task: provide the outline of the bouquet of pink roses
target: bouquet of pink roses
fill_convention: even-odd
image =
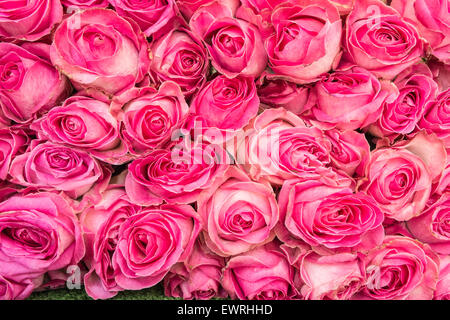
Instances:
[[[124,290],[140,290],[163,283],[166,296],[188,299],[233,298],[240,299],[450,299],[450,0],[401,0],[224,0],[36,0],[0,2],[0,299],[25,299],[34,291],[64,287],[77,278],[91,298],[107,299]]]

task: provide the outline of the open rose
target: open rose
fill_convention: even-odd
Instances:
[[[32,128],[36,131],[41,139],[47,139],[53,142],[58,143],[85,150],[95,157],[106,162],[114,164],[121,164],[127,160],[125,156],[127,149],[120,138],[118,121],[109,111],[109,103],[84,96],[73,96],[66,100],[63,105],[53,108],[46,114],[32,124]]]
[[[214,2],[209,6],[201,7],[190,20],[190,26],[194,33],[203,39],[209,52],[214,68],[231,79],[239,75],[253,77],[259,76],[266,66],[267,62],[267,57],[259,30],[253,25],[243,20],[234,18],[232,14],[231,8],[226,7],[218,2]]]
[[[0,115],[7,119],[22,123],[26,122],[33,118],[37,113],[43,113],[55,105],[69,93],[69,87],[67,79],[58,72],[50,62],[49,51],[50,47],[45,44],[24,44],[20,47],[13,44],[0,42]]]
[[[53,27],[62,20],[63,14],[63,9],[59,0],[37,0],[33,1],[4,2],[0,4],[0,38],[11,38],[20,40],[35,41],[47,35],[49,35]]]
[[[428,246],[410,238],[401,236],[387,236],[384,241],[382,246],[374,249],[364,258],[364,262],[367,282],[362,295],[369,299],[386,300],[423,300],[432,299],[435,290],[438,277],[439,267],[439,258]]]
[[[229,256],[239,254],[271,240],[276,236],[273,230],[278,220],[279,214],[275,196],[271,187],[268,183],[253,182],[244,172],[234,167],[230,167],[221,179],[217,179],[213,186],[200,194],[197,201],[198,211],[204,226],[203,234],[206,243],[211,250],[222,256]]]
[[[403,70],[419,61],[424,49],[424,44],[413,24],[403,20],[397,11],[378,0],[364,0],[355,2],[354,8],[347,18],[345,45],[348,54],[345,58],[371,71],[379,77],[390,80]]]
[[[120,17],[113,10],[99,9],[90,9],[75,13],[61,23],[55,32],[54,39],[51,49],[51,59],[54,65],[58,67],[76,85],[83,88],[91,87],[113,94],[131,87],[137,82],[141,81],[149,69],[149,57],[147,41],[133,21],[126,20]]]
[[[0,248],[0,261],[2,265],[1,274],[11,280],[17,282],[21,282],[25,279],[33,278],[52,270],[57,270],[79,262],[84,255],[85,249],[78,220],[69,204],[62,196],[52,193],[41,192],[36,194],[16,195],[0,203],[0,240],[2,244]]]
[[[29,141],[27,134],[23,130],[18,128],[10,127],[11,128],[0,129],[0,180],[5,180],[8,174],[10,165],[16,154],[23,152],[26,148]]]
[[[279,249],[279,245],[272,242],[254,249],[248,252],[232,257],[228,262],[223,272],[223,278],[222,283],[225,288],[233,299],[236,298],[243,300],[280,300],[295,299],[299,297],[299,293],[294,286],[294,270],[284,255]]]
[[[331,69],[336,65],[340,57],[340,44],[342,29],[342,22],[336,7],[326,0],[321,0],[313,2],[301,0],[293,3],[287,2],[277,8],[272,13],[271,19],[275,32],[265,40],[265,45],[269,59],[269,65],[275,73],[286,76],[290,80],[299,84],[315,81],[317,77]]]

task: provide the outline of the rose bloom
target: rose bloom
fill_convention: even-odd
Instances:
[[[24,43],[22,47],[9,43],[0,42],[0,116],[6,124],[11,120],[20,123],[24,123],[29,121],[39,113],[43,113],[65,98],[69,91],[69,85],[67,79],[58,72],[50,62],[49,53],[50,46],[40,43]]]
[[[450,16],[449,18],[450,6],[448,0],[437,0],[433,1],[419,0],[393,0],[390,5],[400,13],[405,20],[409,21],[416,26],[421,36],[427,40],[431,47],[433,55],[446,63],[450,63]]]
[[[15,156],[25,151],[26,147],[29,142],[29,139],[26,133],[23,129],[12,127],[8,128],[0,129],[0,180],[5,180],[8,174],[10,165]]]
[[[370,197],[360,192],[354,194],[351,181],[337,183],[335,180],[319,178],[313,179],[294,179],[285,181],[279,194],[278,201],[280,209],[280,223],[277,228],[277,235],[283,242],[290,243],[293,237],[295,242],[301,240],[309,244],[318,252],[364,251],[382,243],[384,236],[384,230],[382,226],[384,216],[374,200]]]
[[[26,279],[21,282],[17,282],[13,280],[10,280],[4,277],[0,273],[0,300],[23,300],[30,296],[33,290],[40,286],[43,280],[43,275],[33,279]]]
[[[221,284],[222,270],[225,265],[225,259],[212,253],[205,245],[204,243],[198,240],[194,246],[190,256],[185,263],[178,263],[174,265],[169,273],[164,280],[165,295],[169,297],[175,297],[187,300],[193,299],[200,300],[208,300],[215,297],[226,298],[228,294],[223,288]]]
[[[97,8],[106,8],[109,4],[107,0],[61,0],[61,4],[65,7],[67,8],[67,13],[71,13],[74,11],[82,9]]]
[[[209,71],[209,62],[206,49],[202,42],[193,34],[187,29],[181,28],[172,30],[157,40],[151,47],[152,54],[152,58],[150,67],[151,73],[154,73],[154,77],[157,83],[160,83],[169,80],[176,82],[181,88],[186,98],[188,98],[203,86]]]
[[[422,119],[421,118],[417,126],[421,129],[424,129],[430,132],[434,132],[438,137],[444,141],[447,148],[450,148],[450,88],[440,93],[435,100],[431,101],[426,105],[425,110]]]
[[[176,0],[177,5],[182,14],[187,18],[187,21],[189,21],[193,14],[202,6],[208,5],[216,1],[214,0]],[[230,9],[233,15],[240,4],[240,0],[224,0],[220,2],[225,6]]]
[[[284,254],[280,251],[278,243],[271,242],[263,246],[260,246],[248,252],[235,256],[231,257],[223,271],[223,275],[222,284],[229,294],[232,299],[249,300],[278,300],[299,299],[299,294],[294,285],[294,269],[289,263]]]
[[[106,188],[111,176],[111,170],[101,164],[85,152],[79,150],[49,142],[41,142],[37,140],[33,140],[26,153],[16,156],[11,164],[10,173],[12,177],[11,182],[16,183],[20,185],[33,187],[48,190],[56,189],[64,192],[72,198],[75,199],[90,191],[90,193],[97,194]]]
[[[417,31],[414,25],[402,19],[398,12],[394,9],[377,0],[364,0],[360,1],[356,1],[353,10],[348,16],[346,24],[345,46],[348,54],[345,58],[367,69],[372,72],[378,77],[391,80],[403,70],[419,61],[424,49],[424,44]]]
[[[117,164],[121,164],[128,160],[125,156],[127,149],[120,137],[119,128],[119,124],[115,117],[109,111],[109,103],[92,98],[83,96],[73,96],[68,99],[60,106],[52,108],[49,112],[32,124],[31,128],[37,132],[39,138],[66,145],[87,151],[95,157],[108,163]]]
[[[270,35],[273,31],[273,27],[271,21],[271,15],[274,10],[278,4],[283,3],[283,1],[277,0],[241,0],[241,5],[238,9],[236,13],[237,17],[247,21],[257,26],[264,38]]]
[[[440,258],[440,266],[439,277],[434,296],[434,299],[439,300],[450,300],[450,256],[448,255],[441,255]]]
[[[130,152],[134,155],[144,154],[154,149],[162,147],[171,140],[173,132],[182,125],[188,112],[189,108],[186,102],[179,86],[173,82],[169,81],[163,83],[158,90],[150,87],[135,90],[126,95],[125,102],[121,107],[118,118],[121,120],[122,128],[121,132],[124,140],[127,144]]]
[[[204,225],[203,236],[208,247],[217,254],[223,256],[230,256],[245,252],[259,245],[272,241],[275,235],[273,230],[278,221],[279,213],[275,195],[269,183],[260,183],[252,181],[244,172],[231,165],[224,176],[214,182],[213,186],[200,193],[197,202],[198,211]]]
[[[61,196],[54,193],[41,192],[36,194],[16,195],[0,203],[0,240],[2,244],[0,248],[0,261],[2,266],[1,275],[9,280],[21,283],[26,279],[38,277],[48,271],[61,269],[79,262],[84,255],[85,249],[78,220],[69,203]]]
[[[175,16],[175,0],[140,1],[132,0],[131,1],[125,0],[108,0],[115,9],[119,15],[133,20],[137,23],[144,34],[148,37],[162,28]]]
[[[253,25],[243,20],[234,18],[231,9],[218,2],[215,2],[208,6],[202,7],[193,15],[190,21],[190,29],[204,41],[210,55],[212,64],[216,70],[228,77],[233,78],[239,75],[243,76],[254,77],[259,76],[266,66],[267,62],[267,56],[259,30]]]
[[[0,5],[0,38],[5,38],[30,41],[35,41],[47,35],[49,35],[53,27],[62,20],[63,14],[63,9],[59,0],[36,0],[34,1],[14,1],[2,2]]]
[[[330,74],[324,75],[316,84],[311,91],[310,97],[312,106],[311,111],[311,121],[317,126],[324,129],[335,128],[342,130],[353,130],[364,127],[376,121],[380,114],[383,102],[387,99],[395,98],[396,92],[395,87],[387,81],[380,81],[372,74],[365,69],[358,66],[342,69]]]
[[[438,195],[439,196],[444,194],[445,193],[450,193],[450,156],[448,156],[446,166],[438,182],[434,185],[433,190],[434,195]],[[447,152],[448,154],[448,149]]]
[[[432,299],[438,277],[439,267],[439,258],[428,246],[421,243],[416,240],[402,236],[387,236],[384,241],[382,246],[374,249],[364,258],[364,261],[367,283],[362,293],[361,297],[380,300],[428,300]]]
[[[72,83],[78,87],[85,88],[94,88],[104,92],[114,94],[134,86],[134,84],[141,81],[149,69],[149,57],[147,41],[133,21],[121,18],[113,10],[97,9],[89,9],[84,11],[75,13],[61,23],[55,32],[54,39],[51,49],[51,60],[54,65],[71,79]]]
[[[228,167],[230,162],[225,151],[217,147],[209,145],[201,145],[197,144],[190,146],[186,146],[182,144],[168,149],[155,149],[145,156],[137,159],[130,163],[125,183],[126,190],[128,195],[133,202],[143,205],[156,205],[164,202],[185,204],[195,202],[199,194],[202,190],[210,187],[216,178],[222,176]]]
[[[292,4],[287,2],[277,7],[272,13],[271,19],[275,32],[265,40],[265,45],[268,55],[270,68],[277,74],[284,75],[287,79],[300,84],[314,81],[322,74],[332,69],[340,58],[340,44],[342,29],[342,22],[336,7],[326,0],[321,0],[313,2],[301,0]]]

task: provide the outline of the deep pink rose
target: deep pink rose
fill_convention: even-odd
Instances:
[[[4,277],[0,273],[0,300],[23,300],[30,296],[32,292],[35,288],[39,287],[43,280],[43,275],[33,279],[26,279],[21,282],[17,282],[13,280],[8,279]]]
[[[210,5],[212,3],[218,1],[216,0],[176,0],[177,5],[179,8],[181,12],[187,19],[189,21],[193,14],[201,7],[206,5]],[[240,4],[240,0],[221,0],[221,3],[225,6],[231,10],[233,15]]]
[[[215,181],[213,186],[204,191],[198,196],[197,205],[204,229],[202,234],[208,247],[217,254],[224,256],[231,256],[245,252],[259,245],[272,241],[275,235],[274,228],[278,221],[279,213],[275,195],[269,183],[259,183],[253,181],[241,170],[231,165],[223,177]]]
[[[399,13],[391,7],[378,0],[363,0],[355,2],[354,8],[347,18],[346,26],[345,45],[347,52],[345,58],[363,67],[372,72],[379,77],[389,80],[393,79],[401,71],[419,61],[424,49],[424,44],[417,31],[414,25],[402,19]]]
[[[275,32],[265,40],[265,45],[268,55],[270,68],[277,74],[284,75],[287,79],[300,84],[314,81],[322,74],[327,72],[335,66],[340,57],[340,44],[342,29],[342,22],[336,7],[326,0],[314,1],[300,0],[293,3],[286,2],[275,9],[272,13],[271,19]]]
[[[167,24],[176,14],[175,4],[175,0],[162,0],[150,1],[128,0],[108,0],[115,9],[119,15],[131,19],[137,23],[144,34],[148,37],[155,33]]]
[[[441,255],[440,258],[440,266],[439,277],[436,289],[434,296],[434,299],[439,300],[450,300],[450,255]]]
[[[39,138],[81,149],[87,151],[93,156],[108,163],[116,164],[120,164],[127,161],[126,155],[127,149],[120,137],[119,130],[119,124],[115,117],[109,112],[109,103],[84,96],[73,96],[68,99],[60,106],[53,108],[46,114],[32,124],[31,128],[37,131]]]
[[[226,7],[218,2],[215,2],[208,6],[202,7],[194,14],[190,21],[190,27],[205,43],[210,55],[214,68],[221,73],[230,78],[234,78],[238,75],[244,76],[255,77],[259,76],[266,66],[267,62],[267,57],[259,30],[253,25],[244,20],[233,18],[233,14],[231,8]]]
[[[326,253],[331,252],[368,250],[382,243],[384,236],[384,230],[382,226],[384,216],[374,200],[370,197],[360,192],[354,194],[350,180],[347,185],[337,184],[334,180],[324,179],[303,180],[299,179],[294,179],[285,181],[280,192],[278,200],[280,211],[280,223],[277,229],[277,237],[288,244],[291,238],[304,241],[313,247],[317,251]]]
[[[232,299],[237,298],[243,300],[279,300],[296,299],[300,296],[294,285],[294,270],[284,255],[279,249],[279,244],[272,242],[254,249],[248,252],[232,257],[228,262],[223,272],[223,278],[222,283]]]
[[[426,245],[424,245],[416,240],[402,236],[387,236],[381,246],[372,250],[364,259],[367,283],[362,295],[366,298],[381,300],[427,300],[432,299],[438,277],[439,267],[439,257]]]
[[[56,190],[63,191],[73,199],[80,197],[88,192],[98,195],[98,192],[105,189],[109,181],[111,174],[111,169],[104,166],[87,153],[73,148],[48,142],[43,143],[37,140],[33,140],[26,153],[16,156],[11,164],[10,173],[12,177],[11,181],[20,185],[33,187],[46,190]]]
[[[106,8],[109,4],[107,0],[61,0],[61,4],[65,7],[67,8],[67,13],[72,13],[78,10],[84,9],[95,8]]]
[[[409,21],[416,26],[421,36],[427,40],[431,47],[433,55],[448,64],[450,63],[450,5],[448,0],[393,0],[390,5],[400,13],[405,20]]]
[[[41,192],[36,194],[16,195],[0,203],[0,243],[0,259],[2,267],[1,274],[12,281],[21,282],[25,279],[38,277],[48,271],[61,269],[79,262],[85,254],[85,248],[78,220],[73,210],[63,197],[53,193]]]
[[[152,53],[152,58],[150,68],[151,72],[154,76],[157,83],[160,83],[169,80],[176,82],[181,88],[187,98],[199,90],[203,85],[209,72],[209,63],[207,51],[203,43],[187,29],[180,28],[171,30],[165,35],[158,39],[151,47]]]
[[[387,99],[394,99],[397,93],[394,86],[390,83],[386,81],[380,81],[371,73],[365,69],[358,66],[353,67],[338,71],[334,73],[325,75],[316,84],[313,88],[310,97],[312,106],[311,113],[312,122],[320,128],[337,128],[343,130],[353,130],[364,127],[376,121],[380,115],[383,102]]]
[[[137,204],[148,205],[154,205],[163,203],[164,201],[168,203],[183,203],[183,204],[195,202],[200,192],[204,189],[210,187],[216,178],[223,175],[228,166],[229,162],[224,151],[208,145],[196,145],[185,147],[175,147],[171,149],[156,149],[145,156],[135,160],[129,165],[125,185],[127,193],[131,200]]]
[[[24,44],[20,47],[16,45],[8,43],[0,42],[0,117],[7,118],[3,122],[7,119],[22,123],[26,122],[33,118],[37,113],[41,114],[57,104],[60,100],[64,99],[69,92],[69,85],[67,79],[58,72],[50,62],[49,53],[50,46],[40,43],[28,43]]]
[[[185,261],[189,256],[201,227],[196,211],[190,205],[163,205],[158,207],[144,209],[136,214],[131,216],[120,225],[115,253],[112,259],[112,263],[115,270],[115,279],[118,285],[127,290],[138,290],[150,287],[161,281],[175,263]]]
[[[137,82],[141,82],[149,67],[149,55],[147,41],[133,21],[122,19],[115,11],[103,9],[89,9],[84,11],[75,13],[61,23],[55,32],[54,39],[51,49],[51,59],[54,65],[62,71],[77,86],[83,88],[93,88],[113,94],[133,86]]]
[[[197,241],[190,256],[185,263],[179,263],[173,266],[171,270],[164,280],[165,295],[169,297],[175,297],[185,299],[208,300],[215,297],[224,298],[228,295],[221,285],[222,270],[225,265],[225,259],[212,253],[202,242]]]
[[[49,35],[53,27],[62,20],[63,14],[63,9],[59,0],[36,0],[34,1],[8,1],[0,3],[0,38],[9,38],[21,40],[34,41],[38,40],[44,36]]]
[[[16,155],[22,153],[26,148],[29,142],[29,138],[25,132],[25,131],[19,128],[11,127],[9,128],[0,129],[0,180],[5,180],[8,174],[10,165],[12,161]]]

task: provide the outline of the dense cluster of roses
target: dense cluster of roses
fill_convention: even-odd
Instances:
[[[0,2],[0,299],[24,299],[34,291],[62,287],[78,270],[87,293],[95,299],[109,299],[122,290],[139,290],[163,283],[166,296],[194,299],[225,297],[244,299],[450,299],[450,0],[257,0],[38,0]]]

